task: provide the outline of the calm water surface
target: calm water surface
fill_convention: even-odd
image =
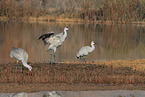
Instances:
[[[68,26],[70,30],[68,31],[68,35],[63,45],[58,48],[56,52],[56,61],[59,62],[73,61],[77,61],[76,57],[75,57],[78,50],[83,46],[90,45],[90,44],[92,40],[100,44],[98,47],[96,44],[96,49],[86,57],[86,60],[91,61],[95,60],[96,61],[109,60],[140,59],[145,58],[145,25],[130,24],[124,25],[126,24],[90,24],[68,23],[62,23],[34,22],[11,21],[4,22],[0,21],[0,63],[3,63],[16,62],[16,60],[12,58],[9,57],[10,49],[14,46],[25,49],[28,53],[29,57],[28,61],[33,63],[40,62],[49,62],[50,57],[50,53],[46,51],[48,47],[49,46],[44,46],[43,42],[40,40],[38,40],[38,37],[43,34],[47,32],[54,31],[56,34],[62,32],[65,26]]]

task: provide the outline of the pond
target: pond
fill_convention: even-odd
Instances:
[[[96,47],[94,51],[87,56],[86,55],[86,60],[89,61],[93,61],[114,60],[121,60],[136,59],[140,59],[145,58],[145,25],[141,24],[109,24],[77,23],[67,23],[45,22],[39,22],[17,21],[1,21],[0,24],[0,63],[3,63],[16,62],[16,60],[12,58],[9,57],[9,55],[10,51],[13,46],[24,49],[28,52],[29,56],[28,62],[36,63],[39,62],[43,63],[48,62],[49,62],[50,58],[50,54],[47,50],[48,46],[44,46],[44,43],[40,40],[38,40],[39,36],[47,32],[51,32],[51,31],[55,32],[55,34],[62,32],[63,32],[64,27],[69,27],[69,30],[67,31],[68,35],[63,45],[58,48],[57,47],[56,56],[56,62],[69,62],[73,61],[74,62],[79,60],[77,59],[76,58],[76,54],[79,49],[83,46],[89,46],[92,40],[99,44],[99,45],[94,46]]]

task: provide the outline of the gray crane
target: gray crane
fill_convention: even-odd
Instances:
[[[61,94],[57,93],[59,92],[53,91],[48,91],[42,96],[45,97],[62,97]]]
[[[27,67],[29,70],[30,72],[32,68],[31,66],[27,64],[28,56],[27,52],[23,49],[21,48],[19,48],[13,47],[10,52],[10,57],[12,58],[13,56],[16,60],[17,58],[17,63],[18,65],[18,61],[22,61],[23,66]],[[22,64],[21,66],[21,73],[22,71]],[[16,65],[16,69],[17,71],[17,67]]]
[[[89,46],[85,46],[79,49],[79,51],[77,53],[76,57],[80,59],[82,58],[80,57],[86,56],[94,50],[95,48],[94,44],[96,44],[93,40],[91,43],[91,47]],[[85,58],[84,59],[85,61]]]
[[[7,96],[10,97],[28,97],[27,93],[25,92],[19,92],[21,93],[17,93]]]
[[[47,50],[48,51],[53,50],[54,54],[54,64],[55,62],[55,53],[57,48],[63,44],[67,36],[67,30],[69,30],[68,26],[67,28],[66,26],[64,29],[64,32],[54,35],[54,32],[50,32],[46,34],[41,35],[38,39],[38,40],[41,39],[43,40],[41,41],[43,41],[45,45],[49,44],[49,46]],[[51,53],[51,58],[52,56],[52,51]],[[51,60],[50,58],[50,62],[51,64]]]

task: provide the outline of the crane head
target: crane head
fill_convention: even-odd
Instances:
[[[67,27],[64,28],[65,31],[70,29]]]
[[[92,45],[96,44],[94,45],[100,45],[100,44],[93,41],[91,43]]]
[[[93,40],[91,43],[92,45],[96,44]]]
[[[30,66],[28,68],[30,72],[32,69],[32,67]]]

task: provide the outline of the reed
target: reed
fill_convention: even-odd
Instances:
[[[81,21],[79,20],[88,21],[102,22],[107,21],[107,23],[121,23],[143,22],[145,17],[145,1],[143,0],[70,0],[72,1],[66,0],[61,1],[55,0],[36,0],[38,1],[32,0],[1,0],[0,3],[0,16],[9,18],[10,19],[15,19],[32,20],[41,21],[39,20],[48,21]],[[6,18],[2,18],[0,19],[4,19]]]

